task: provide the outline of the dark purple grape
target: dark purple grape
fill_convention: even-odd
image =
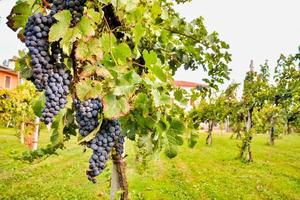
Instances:
[[[110,152],[113,146],[115,148],[117,153],[118,153],[121,157],[124,151],[124,137],[121,133],[121,131],[120,124],[118,120],[103,120],[100,129],[94,139],[90,141],[87,145],[87,146],[93,150],[93,154],[90,158],[89,164],[90,162],[89,169],[86,173],[88,178],[88,180],[93,181],[91,182],[96,183],[96,181],[95,177],[102,173],[102,172],[105,168],[107,162],[109,158]]]

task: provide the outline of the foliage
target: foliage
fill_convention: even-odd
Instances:
[[[200,127],[200,123],[207,123],[211,121],[214,124],[220,123],[225,121],[229,116],[233,114],[233,112],[232,108],[237,102],[236,91],[239,85],[240,84],[233,83],[228,86],[228,88],[219,94],[215,93],[214,97],[208,92],[205,94],[208,96],[203,96],[203,92],[200,91],[199,93],[194,93],[194,98],[198,97],[199,102],[198,103],[194,105],[193,109],[190,111],[189,115],[189,119],[191,119],[191,124],[193,124],[194,128],[198,129]]]
[[[264,105],[262,109],[259,110],[255,109],[253,118],[254,128],[257,134],[258,133],[265,134],[270,131],[271,128],[274,128],[274,133],[277,137],[282,133],[284,132],[284,121],[282,117],[283,115],[282,110],[277,106],[273,104],[269,104]],[[271,118],[274,118],[272,119],[272,124],[271,122]]]
[[[37,95],[35,91],[34,87],[30,82],[26,81],[25,82],[14,89],[10,90],[6,89],[1,89],[0,92],[0,124],[5,125],[9,124],[13,126],[19,126],[21,122],[25,122],[30,123],[34,121],[34,114],[33,110],[31,106],[34,102],[34,100]]]
[[[297,120],[299,117],[299,107],[300,87],[299,83],[300,71],[299,72],[300,59],[298,54],[294,55],[291,55],[287,57],[282,54],[278,60],[277,65],[275,69],[275,73],[274,78],[277,86],[276,97],[276,103],[280,106],[283,111],[283,115],[285,120],[285,124],[287,125],[287,132],[290,132],[290,126],[297,124]]]
[[[229,45],[219,39],[216,32],[208,33],[201,17],[191,22],[187,22],[174,11],[172,2],[165,0],[114,1],[110,0],[103,1],[88,1],[85,6],[84,15],[78,24],[70,26],[71,15],[68,10],[61,11],[54,16],[57,21],[50,29],[49,36],[49,43],[58,42],[63,51],[63,56],[66,66],[72,71],[73,79],[72,96],[76,96],[81,100],[97,97],[102,98],[104,107],[104,118],[111,119],[119,118],[128,138],[134,140],[145,135],[150,136],[154,151],[163,149],[170,158],[177,155],[177,146],[183,144],[183,134],[190,129],[186,122],[186,115],[184,109],[178,105],[187,103],[188,99],[184,92],[177,89],[174,85],[173,75],[179,67],[183,66],[187,69],[195,70],[202,67],[209,77],[203,80],[216,89],[218,84],[229,78],[229,69],[227,65],[232,58],[228,51]],[[38,1],[25,0],[18,1],[8,18],[8,23],[13,30],[17,31],[21,38],[24,29],[26,18],[36,12],[47,12],[45,1]],[[55,144],[61,143],[67,127],[75,127],[73,121],[58,120],[59,125],[52,124]],[[29,77],[31,71],[22,64],[20,70]],[[66,115],[71,112],[64,111],[59,115],[64,119],[69,119]],[[26,54],[19,63],[26,62]],[[19,16],[24,21],[20,22],[16,16]],[[25,6],[24,13],[19,7]],[[187,1],[176,1],[181,4]],[[171,96],[176,93],[175,99]]]

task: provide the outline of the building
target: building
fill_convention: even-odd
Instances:
[[[177,80],[176,82],[175,80],[175,85],[179,87],[181,87],[187,90],[189,90],[193,88],[200,87],[208,87],[208,85],[207,84],[199,83],[191,82],[187,81],[183,81]]]
[[[0,65],[0,89],[5,89],[3,88],[9,89],[13,89],[17,87],[19,85],[20,81],[20,76],[18,72],[16,72],[13,70],[14,66],[14,61],[12,58],[10,61],[9,59],[8,65],[4,66]]]
[[[188,81],[175,80],[175,85],[184,89],[189,93],[191,92],[191,89],[199,87],[208,87],[208,85],[203,83],[190,82]],[[190,100],[189,105],[188,104],[185,108],[186,110],[190,110],[193,106],[193,104],[192,100]]]

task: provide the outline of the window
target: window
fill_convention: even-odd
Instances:
[[[10,88],[11,86],[11,77],[9,76],[5,76],[5,88]]]

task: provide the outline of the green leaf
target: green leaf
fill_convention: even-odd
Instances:
[[[109,53],[111,50],[115,45],[117,40],[116,39],[114,35],[109,33],[103,33],[103,34],[100,40],[102,48],[103,51],[107,53]]]
[[[98,61],[103,59],[103,52],[101,46],[100,40],[96,39],[98,38],[94,38],[87,42],[81,41],[80,41],[77,46],[75,55],[77,59],[83,61],[88,60],[94,62]]]
[[[56,144],[63,143],[64,137],[63,132],[65,125],[65,116],[67,109],[64,109],[60,111],[57,116],[55,116],[54,120],[51,127],[52,131],[52,134],[50,139],[52,144]]]
[[[92,22],[88,17],[84,16],[83,16],[80,21],[76,26],[77,29],[78,27],[78,29],[82,34],[82,35],[90,37],[94,35],[95,35],[95,30],[94,30]]]
[[[176,146],[172,145],[168,146],[165,148],[165,153],[167,157],[172,158],[176,157],[178,153],[177,154],[177,150]]]
[[[35,115],[39,117],[43,116],[42,115],[42,110],[44,109],[45,105],[45,100],[46,102],[45,95],[44,93],[40,93],[39,98],[33,101],[32,105],[32,109],[33,109]]]
[[[20,28],[24,28],[26,25],[28,18],[28,17],[32,15],[32,11],[31,9],[32,5],[31,5],[27,2],[20,2],[20,1],[16,3],[16,4],[12,9],[8,17],[7,18],[7,24],[13,31],[17,31]]]
[[[92,19],[94,22],[98,24],[102,21],[103,13],[102,11],[98,12],[93,9],[88,9],[86,12],[88,18]]]
[[[125,115],[130,111],[130,106],[127,101],[124,97],[122,97],[116,98],[118,97],[112,94],[108,94],[108,95],[104,97],[103,102],[104,100],[104,114],[105,118],[111,119],[115,119]]]
[[[135,9],[139,3],[141,1],[137,0],[124,0],[126,1],[125,6],[126,4],[126,8],[125,8],[127,12],[129,12]]]
[[[145,49],[143,52],[143,57],[145,61],[145,65],[148,67],[150,67],[158,62],[157,54],[152,50],[151,50],[149,54],[148,51]]]
[[[145,34],[146,33],[146,29],[143,26],[141,22],[137,23],[133,31],[135,46],[139,46],[138,45],[141,39]]]
[[[60,40],[60,45],[63,50],[64,53],[69,56],[71,54],[73,46],[73,44],[76,40],[77,39],[81,37],[80,31],[76,28],[69,28],[65,33],[61,41]]]
[[[52,25],[49,32],[49,42],[52,42],[57,41],[62,38],[63,38],[67,31],[68,31],[71,19],[72,19],[72,16],[69,10],[64,10],[54,15],[54,17],[58,22]]]
[[[185,128],[184,123],[178,120],[174,119],[170,124],[170,126],[167,132],[166,133],[167,138],[169,142],[170,143],[176,145],[182,145],[183,143],[182,135],[184,134]]]
[[[120,64],[121,65],[126,63],[127,58],[130,58],[131,56],[131,50],[127,44],[125,43],[121,43],[112,50],[114,58],[117,60],[118,64]]]
[[[152,92],[154,100],[154,102],[156,106],[157,107],[165,105],[171,105],[172,103],[170,96],[166,94],[162,93],[158,90],[157,89],[153,89]]]
[[[148,67],[151,72],[154,72],[152,73],[156,75],[155,76],[161,80],[161,81],[166,82],[166,76],[164,72],[161,67],[162,66],[155,65],[151,67]]]
[[[157,55],[152,49],[149,54],[147,50],[144,50],[143,53],[143,59],[144,57],[146,67],[148,67],[148,68],[155,76],[161,80],[161,81],[166,82],[166,76],[160,65],[159,67]]]
[[[85,100],[89,98],[95,98],[101,96],[101,95],[103,92],[103,88],[102,83],[97,81],[88,80],[86,81],[80,81],[80,82],[76,84],[76,91],[77,97],[81,100]]]
[[[132,93],[133,91],[137,89],[136,84],[137,84],[141,82],[141,78],[140,77],[136,72],[132,71],[123,75],[118,78],[118,82],[115,88],[113,94],[119,96],[124,95],[128,95]]]
[[[15,70],[20,72],[21,77],[25,79],[30,78],[32,75],[32,66],[31,68],[30,59],[31,61],[29,54],[25,54],[25,52],[23,51],[19,51],[19,58],[16,59],[15,66]]]
[[[77,96],[80,100],[84,100],[87,95],[91,89],[91,85],[90,84],[89,85],[87,81],[80,81],[80,82],[76,84],[76,92]]]

